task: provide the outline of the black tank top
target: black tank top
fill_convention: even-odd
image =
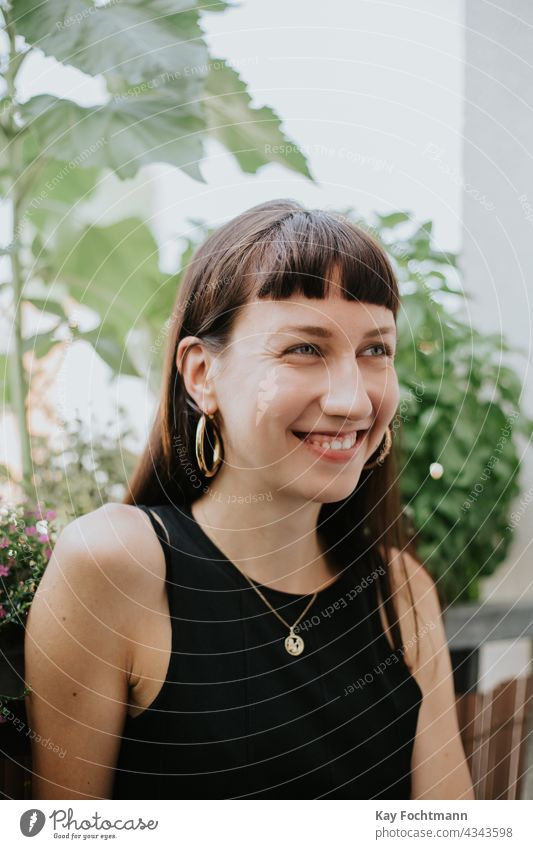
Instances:
[[[392,652],[378,613],[376,583],[383,564],[373,562],[369,569],[349,567],[320,592],[296,630],[306,642],[302,655],[290,656],[283,645],[290,630],[273,614],[234,563],[225,556],[196,521],[189,507],[162,506],[143,507],[165,551],[167,588],[172,627],[172,652],[165,682],[150,706],[134,718],[126,716],[117,764],[112,799],[233,799],[240,798],[303,799],[409,799],[411,794],[411,758],[422,692],[400,652]],[[296,595],[255,583],[287,622],[293,625],[311,599],[311,594]],[[158,515],[169,533],[170,547],[161,526],[149,511]]]

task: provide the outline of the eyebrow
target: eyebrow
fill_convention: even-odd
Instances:
[[[334,338],[335,334],[330,330],[322,326],[308,325],[303,325],[299,326],[288,326],[280,328],[274,332],[274,335],[287,332],[298,332],[320,338],[327,339]],[[395,334],[396,328],[388,326],[374,328],[366,332],[362,338],[365,339],[383,334]]]

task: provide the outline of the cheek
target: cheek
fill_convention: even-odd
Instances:
[[[382,401],[382,405],[387,407],[387,409],[391,408],[396,409],[396,408],[400,402],[400,388],[398,382],[398,376],[394,369],[387,369],[386,373],[381,378],[379,390],[381,394]]]
[[[401,398],[399,385],[396,373],[395,372],[389,385],[387,401],[388,401],[390,417],[392,417],[396,411],[400,403]]]
[[[273,423],[290,421],[298,411],[298,405],[302,396],[302,391],[297,380],[291,378],[291,374],[280,365],[268,368],[250,395],[250,402],[253,407],[252,413],[255,417],[255,423],[259,426],[269,426]]]
[[[397,375],[394,370],[389,370],[380,382],[379,386],[375,386],[372,393],[372,399],[374,407],[378,412],[378,416],[380,420],[389,421],[393,416],[400,402],[400,390]]]
[[[238,380],[232,379],[231,386],[223,386],[224,406],[226,412],[224,419],[233,434],[238,434],[240,446],[250,438],[255,443],[258,431],[267,431],[279,425],[286,426],[298,415],[297,401],[302,395],[296,388],[297,381],[291,379],[290,374],[281,365],[272,365],[258,372],[251,369],[240,369]]]

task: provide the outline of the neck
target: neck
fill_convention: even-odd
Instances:
[[[283,509],[277,500],[246,503],[233,493],[232,500],[217,489],[217,498],[205,494],[192,504],[193,517],[224,555],[252,580],[281,591],[300,594],[318,591],[334,580],[338,573],[326,553],[317,533],[317,520],[321,505],[312,501],[301,505],[284,503]]]

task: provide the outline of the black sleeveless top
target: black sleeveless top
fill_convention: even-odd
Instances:
[[[189,508],[166,505],[145,509],[165,551],[169,607],[172,625],[172,652],[165,682],[151,705],[136,717],[126,716],[111,798],[120,799],[295,799],[409,799],[411,794],[411,758],[422,692],[406,665],[401,652],[392,652],[382,627],[377,604],[376,584],[381,564],[362,571],[351,566],[320,592],[296,630],[306,643],[302,654],[292,657],[283,644],[290,630],[273,614],[239,570],[203,531]],[[292,626],[312,597],[279,591],[256,583],[275,609]],[[158,514],[169,534],[170,548],[160,525],[150,512]]]

